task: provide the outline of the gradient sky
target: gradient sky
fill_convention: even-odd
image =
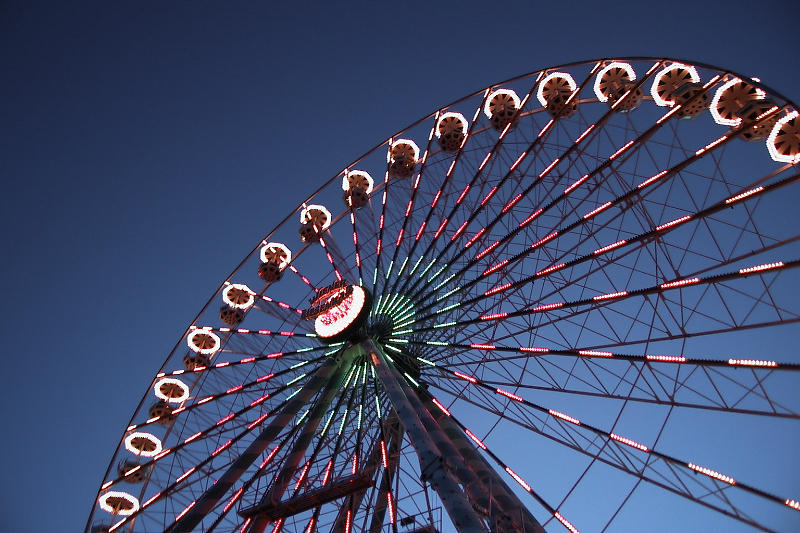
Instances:
[[[422,2],[350,3],[186,2],[0,2],[0,169],[5,186],[1,207],[3,248],[3,369],[0,378],[5,433],[0,445],[3,476],[0,531],[73,531],[82,529],[105,468],[131,414],[152,377],[199,308],[245,254],[297,203],[348,163],[397,130],[446,103],[489,84],[536,69],[584,59],[619,56],[658,56],[693,59],[757,77],[795,102],[800,101],[800,73],[795,55],[799,2],[792,1],[736,2],[454,2],[447,6]]]

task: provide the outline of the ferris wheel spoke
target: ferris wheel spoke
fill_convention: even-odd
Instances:
[[[196,458],[190,461],[192,466],[144,502],[138,510],[115,524],[114,529],[119,528],[127,522],[133,522],[136,517],[152,505],[179,493],[182,487],[206,484],[193,474],[205,473],[207,465],[211,464],[220,453],[233,447],[271,414],[268,411],[249,423],[244,431],[240,432],[210,453],[206,453],[202,459]],[[203,442],[208,436],[209,432],[216,431],[213,435],[222,435],[231,430],[217,430],[218,424],[214,424],[206,430],[196,433],[173,447],[165,449],[157,454],[150,460],[140,465],[141,469],[146,470],[167,456],[174,460],[181,450],[189,446],[194,442]],[[255,401],[234,416],[238,416],[260,405],[263,401]],[[287,398],[275,406],[275,411],[284,408],[289,402],[291,398]],[[104,483],[105,487],[111,486],[115,481]],[[125,475],[131,475],[132,471],[127,471]],[[222,419],[223,424],[230,421]],[[225,468],[224,464],[217,468]],[[218,443],[222,439],[216,439]],[[188,477],[189,483],[185,483]],[[280,389],[285,390],[288,386]],[[269,395],[264,396],[265,400]]]
[[[217,481],[214,485],[204,492],[202,496],[196,500],[196,504],[181,517],[175,521],[172,531],[188,531],[197,526],[208,511],[216,506],[219,501],[246,470],[265,450],[291,418],[297,414],[304,404],[311,400],[327,381],[342,371],[336,358],[331,358],[316,371],[298,393],[292,396],[284,407],[237,458],[232,465]]]
[[[481,375],[486,384],[505,388],[550,391],[639,402],[777,417],[800,418],[800,406],[788,406],[772,397],[765,381],[776,372],[800,370],[799,364],[783,364],[772,361],[731,359],[725,360],[696,359],[683,356],[657,354],[647,355],[620,355],[605,351],[589,350],[552,350],[542,347],[504,347],[483,344],[479,345],[457,345],[453,347],[493,352],[502,351],[520,354],[509,357],[457,357],[431,365],[447,370],[460,369]],[[557,354],[568,357],[563,365],[549,356]],[[627,364],[611,362],[617,358],[627,360]],[[528,363],[535,365],[535,371],[527,368]]]
[[[127,431],[133,431],[155,423],[169,423],[179,414],[197,409],[211,402],[237,394],[255,387],[264,388],[262,384],[280,376],[295,372],[299,367],[320,362],[325,356],[323,356],[280,370],[263,375],[252,381],[239,384],[227,389],[226,391],[205,396],[201,399],[191,404],[183,404],[179,407],[150,418],[144,422],[127,426]],[[288,383],[280,386],[268,395],[259,397],[261,401],[272,395],[282,392],[290,387],[307,374],[301,374]],[[176,371],[171,374],[161,373],[156,377],[160,378],[169,375],[180,375],[184,371]],[[246,364],[255,362],[245,359]]]
[[[392,137],[387,140],[387,150],[386,167],[384,172],[383,191],[382,189],[380,214],[378,226],[378,234],[376,242],[375,261],[375,266],[372,283],[373,287],[377,285],[377,278],[383,273],[382,254],[384,250],[383,242],[386,216],[387,200],[389,191],[390,179],[389,170],[391,159],[391,148],[394,142],[394,138]]]
[[[481,228],[446,264],[451,266],[464,255],[470,246],[476,242],[482,242],[481,236],[485,233],[490,232],[519,201],[528,196],[535,187],[558,166],[559,162],[568,162],[568,167],[561,169],[561,174],[566,174],[576,161],[569,158],[573,153],[580,153],[580,143],[587,138],[591,140],[590,132],[594,136],[613,115],[613,109],[609,109],[605,114],[587,128],[561,155],[545,166],[544,170],[540,172],[537,178],[520,193],[513,197],[489,223]],[[508,241],[525,229],[525,226],[535,218],[567,198],[572,191],[592,176],[599,175],[605,169],[610,167],[614,158],[608,158],[599,167],[585,175],[566,189],[563,194],[559,195],[545,207],[539,209],[532,215],[503,238],[491,245],[489,251]],[[540,152],[534,149],[538,147],[543,130],[531,146],[521,154],[500,181],[497,186],[492,189],[492,193],[510,178],[521,162],[527,158],[532,150],[537,158]],[[481,252],[476,259],[470,260],[465,267],[456,272],[452,279],[458,279],[467,269],[471,267],[488,252]],[[475,219],[488,201],[487,196],[467,219],[469,223]],[[623,148],[627,150],[637,142],[642,141],[647,137],[643,136],[630,142]],[[632,90],[636,89],[647,80],[649,76],[645,76]],[[550,192],[555,189],[556,184],[554,183]],[[579,94],[580,90],[574,93]]]
[[[429,154],[431,150],[433,138],[441,111],[437,111],[434,115],[433,122],[425,149],[419,163],[419,170],[412,176],[413,184],[408,202],[405,208],[405,212],[401,226],[394,244],[394,249],[390,263],[390,266],[381,284],[384,288],[388,287],[388,281],[394,265],[398,262],[398,256],[404,235],[410,230],[411,219],[420,183],[425,172]],[[398,280],[402,270],[402,266],[398,272]]]
[[[589,531],[630,524],[641,507],[657,501],[663,517],[699,520],[696,527],[726,529],[734,521],[768,531],[800,522],[800,501],[773,495],[797,490],[788,473],[792,463],[780,435],[800,418],[800,404],[793,393],[800,364],[787,343],[800,324],[794,268],[800,266],[800,235],[790,217],[800,181],[800,124],[795,105],[756,81],[718,68],[655,58],[587,61],[538,71],[480,90],[422,118],[344,167],[277,225],[219,286],[151,381],[114,454],[87,525],[87,531],[324,531],[372,533],[460,529],[526,531],[564,528],[576,531],[565,515]],[[710,107],[713,120],[688,121]],[[711,512],[684,514],[681,505]],[[100,511],[119,521],[108,527]]]
[[[746,200],[755,200],[769,193],[800,181],[800,175],[795,174],[770,184],[757,186],[730,196],[697,212],[684,215],[676,219],[653,227],[648,231],[632,237],[605,244],[592,252],[564,262],[553,263],[533,275],[514,282],[498,285],[488,290],[481,296],[476,296],[464,303],[465,305],[505,290],[513,289],[547,275],[576,266],[614,251],[623,251],[628,247],[635,245],[646,246],[649,241],[661,238],[670,232],[677,230],[690,221],[700,221]],[[504,269],[539,250],[538,249],[548,243],[552,244],[557,237],[567,233],[582,225],[587,215],[568,225],[552,232],[532,245],[527,249],[488,268],[472,280],[459,286],[453,294],[467,290],[486,277],[497,271]],[[632,189],[613,202],[621,202],[620,198],[636,193],[636,189]],[[423,312],[438,302],[433,302],[421,307],[419,311]],[[604,209],[613,205],[606,201]]]
[[[440,423],[449,424],[450,429],[448,433],[455,441],[463,443],[458,449],[462,454],[469,455],[473,462],[474,467],[480,467],[481,463],[477,458],[480,452],[474,449],[474,444],[490,457],[498,467],[508,475],[536,500],[550,515],[558,520],[566,528],[570,531],[578,531],[555,507],[550,504],[539,494],[519,475],[473,432],[453,415],[451,411],[443,406],[441,402],[431,395],[423,393],[425,397],[430,398],[430,404],[438,408]],[[495,496],[502,504],[501,511],[506,514],[504,518],[511,521],[512,517],[511,513],[525,508],[491,468],[487,464],[483,463],[489,470],[480,470],[488,477],[493,477],[496,483],[493,487],[498,492]],[[518,529],[521,525],[524,531],[545,531],[532,515],[523,518],[525,524],[514,524]],[[467,436],[473,444],[464,441],[462,434]]]
[[[731,477],[706,467],[665,454],[627,437],[603,430],[569,415],[528,401],[521,397],[511,397],[473,376],[468,376],[467,382],[512,400],[509,404],[519,404],[534,409],[540,415],[526,420],[514,418],[508,408],[494,413],[507,421],[523,426],[536,433],[549,438],[609,465],[736,519],[757,527],[763,527],[731,504],[725,493],[732,490],[740,490],[769,501],[792,508],[794,500],[782,498],[760,489],[738,481]],[[449,392],[435,383],[431,386]],[[643,459],[641,453],[647,454],[651,458]],[[582,432],[595,435],[588,437]],[[537,425],[532,424],[531,420],[536,420]],[[706,477],[698,478],[697,473]],[[561,431],[565,436],[558,436]],[[594,437],[601,437],[600,442]]]
[[[431,222],[431,218],[438,203],[450,181],[454,171],[461,160],[464,153],[464,148],[474,131],[477,124],[480,113],[485,104],[491,90],[487,88],[483,93],[481,100],[465,133],[464,137],[451,162],[440,185],[433,195],[433,199],[423,221],[417,231],[409,252],[407,257],[413,257],[421,237],[425,229]],[[419,256],[420,261],[429,251],[427,248],[424,253]],[[405,292],[407,279],[399,292]]]
[[[635,236],[608,244],[603,244],[596,250],[573,259],[551,264],[532,275],[519,280],[498,285],[486,291],[481,295],[473,297],[459,304],[465,306],[504,291],[514,290],[524,285],[587,262],[605,256],[613,251],[619,260],[619,252],[623,253],[635,246],[647,247],[647,243],[655,239],[660,239],[670,232],[682,229],[683,225],[691,221],[698,221],[731,207],[733,203],[749,199],[756,199],[765,194],[793,184],[800,180],[800,174],[795,174],[772,184],[758,187],[742,198],[738,198],[741,194],[734,195],[697,212],[685,215],[674,220],[655,226],[650,230]],[[470,288],[480,281],[491,269],[487,269],[484,274],[458,287],[459,292]],[[506,261],[515,261],[523,258],[536,248],[536,244],[531,248]],[[437,302],[433,302],[417,309],[421,314]],[[775,244],[762,246],[761,252],[774,248]],[[785,244],[799,237],[795,236],[780,242],[780,244]],[[607,259],[607,263],[613,263],[615,258]],[[756,255],[756,250],[751,250],[749,255]]]
[[[504,244],[526,228],[525,227],[545,212],[565,199],[577,187],[582,184],[590,177],[599,176],[603,170],[610,168],[613,160],[626,150],[637,146],[635,142],[642,142],[651,136],[661,126],[657,125],[630,142],[615,152],[611,158],[597,158],[600,165],[567,188],[564,193],[558,196],[544,207],[539,208],[523,221],[509,234],[495,242],[469,262],[467,266],[473,266],[477,261],[502,244]],[[528,195],[539,182],[539,180],[551,172],[563,158],[556,158],[540,173],[539,178],[527,188],[523,194],[513,198],[501,212],[501,216],[496,218],[495,222],[500,219],[502,215],[509,211],[516,203],[521,198]],[[593,129],[589,128],[585,134]]]
[[[430,256],[433,251],[433,247],[439,237],[443,235],[449,223],[453,221],[455,216],[471,189],[474,189],[480,178],[484,176],[484,172],[489,162],[498,153],[512,126],[521,114],[526,104],[538,87],[543,74],[540,74],[534,82],[530,90],[519,104],[513,115],[501,132],[497,140],[486,154],[469,181],[459,193],[457,198],[446,216],[443,217],[433,237],[420,257]],[[462,234],[469,221],[468,217],[466,222],[459,227],[455,234],[433,258],[428,268],[444,255],[458,236]],[[424,270],[422,275],[413,280],[409,286],[407,280],[403,287],[402,292],[413,293],[425,272]],[[431,214],[438,201],[442,189],[440,189],[431,206]],[[481,208],[497,189],[495,186],[481,204]],[[456,158],[448,171],[446,178],[450,177],[455,164]],[[463,150],[466,139],[461,146],[461,150]],[[512,168],[507,175],[513,173]],[[480,108],[475,116],[477,118]]]
[[[354,249],[353,262],[355,263],[358,273],[358,279],[359,285],[364,285],[363,278],[363,272],[359,236],[356,221],[356,210],[351,207],[349,215],[352,228],[352,236]]]
[[[708,285],[716,285],[727,281],[745,278],[754,274],[761,275],[765,272],[783,269],[791,269],[800,266],[800,260],[782,261],[745,267],[735,271],[703,277],[684,278],[663,283],[640,289],[618,291],[579,300],[542,304],[529,309],[520,309],[495,313],[489,313],[476,318],[471,318],[460,321],[444,322],[427,326],[416,328],[416,332],[430,331],[474,324],[484,321],[496,321],[561,310],[588,306],[593,309],[606,306],[610,304],[652,294],[657,294],[689,286],[701,287]],[[415,322],[420,322],[426,318],[435,318],[435,314],[424,318],[415,319]]]
[[[258,503],[242,512],[252,520],[249,531],[260,532],[271,522],[280,522],[292,515],[285,512],[291,508],[291,498],[296,497],[308,474],[309,468],[318,454],[330,428],[330,421],[343,405],[345,397],[349,397],[348,406],[351,406],[355,395],[355,389],[348,395],[340,393],[340,388],[350,381],[352,374],[352,369],[347,373],[351,376],[346,378],[343,372],[337,378],[329,382],[309,411],[304,415],[302,424],[290,448],[282,455],[278,471],[273,475],[273,480],[263,492]],[[332,401],[338,395],[339,397],[319,437],[315,434]],[[284,494],[295,477],[298,477],[291,497],[286,503],[281,501]],[[306,457],[308,448],[314,438],[319,438],[318,444],[301,469],[300,465]]]
[[[577,96],[591,77],[591,72],[578,89],[574,91],[566,101],[563,106],[539,133],[530,145],[516,160],[495,186],[491,187],[485,194],[477,207],[471,212],[439,253],[440,258],[446,253],[457,239],[465,235],[464,231],[470,223],[476,219],[482,211],[484,207],[503,184],[513,176],[518,166],[533,152],[534,160],[538,158],[542,147],[547,139],[545,135]],[[463,190],[448,216],[444,218],[431,244],[436,240],[448,221],[452,220],[459,206],[470,190],[481,175],[482,170],[492,155],[497,152],[513,121],[502,132],[497,143],[484,159],[470,183]],[[439,275],[448,270],[455,260],[461,257],[466,248],[456,252],[455,257],[445,263],[432,277],[428,279],[428,283],[434,281]],[[516,112],[520,114],[525,104],[538,87],[542,76],[540,75]],[[414,292],[421,280],[423,276],[419,276],[406,290],[412,294],[411,298],[416,300],[419,296],[419,292]],[[558,157],[540,174],[540,178],[547,174],[559,161]],[[498,215],[490,226],[485,226],[475,235],[481,235],[502,218]],[[537,182],[535,182],[516,198],[526,196]],[[447,278],[448,281],[458,276],[456,275]],[[430,249],[422,255],[427,255]],[[501,215],[508,211],[504,210]],[[471,239],[470,244],[475,241]]]

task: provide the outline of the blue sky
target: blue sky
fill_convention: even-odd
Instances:
[[[7,531],[70,531],[82,528],[109,457],[151,377],[207,297],[259,239],[325,179],[395,131],[444,104],[491,83],[543,67],[595,57],[658,56],[693,59],[756,76],[792,100],[800,100],[800,76],[794,56],[798,3],[792,2],[736,2],[646,4],[638,2],[547,4],[542,3],[354,4],[183,3],[75,4],[7,2],[0,7],[0,66],[3,72],[0,139],[0,161],[7,192],[2,196],[4,372],[0,378],[6,432],[0,447],[4,476],[0,529]]]

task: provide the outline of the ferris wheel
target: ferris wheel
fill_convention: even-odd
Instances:
[[[755,79],[714,67],[667,59],[637,58],[590,61],[545,69],[485,88],[425,116],[349,164],[287,215],[222,283],[151,381],[118,445],[96,497],[86,531],[398,532],[587,531],[644,529],[789,530],[800,528],[800,487],[795,443],[800,435],[800,358],[796,351],[800,317],[800,166],[800,121],[796,106]]]

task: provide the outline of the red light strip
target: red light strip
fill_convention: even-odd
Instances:
[[[451,242],[455,240],[461,234],[468,224],[470,220],[465,220],[459,227],[452,236],[451,238]]]
[[[296,483],[294,490],[297,491],[303,482],[308,471],[310,464],[309,462],[306,462]]]
[[[461,203],[468,192],[470,188],[470,184],[467,184],[456,201],[456,205],[458,205]]]
[[[587,219],[591,218],[607,208],[612,205],[612,201],[607,201],[607,202],[596,208],[583,216],[583,219]]]
[[[555,119],[551,119],[544,127],[539,133],[537,136],[537,139],[542,137],[549,129],[553,124]]]
[[[679,356],[657,355],[649,354],[645,356],[645,359],[655,361],[663,362],[667,362],[682,363],[687,361],[687,357]]]
[[[555,410],[548,409],[549,414],[553,416],[571,423],[577,425],[581,425],[581,422],[575,418]]]
[[[661,231],[668,228],[681,224],[687,221],[692,219],[692,215],[687,215],[674,220],[658,226],[654,229],[657,231]]]
[[[392,499],[391,492],[389,491],[388,490],[386,494],[387,498],[387,504],[389,511],[390,522],[393,526],[395,523],[395,514],[394,505]],[[348,516],[349,518],[349,513]]]
[[[506,466],[505,468],[506,472],[514,478],[517,483],[530,493],[532,493],[532,489],[529,484],[524,481],[520,476],[513,471],[510,467]]]
[[[187,507],[176,516],[175,521],[179,520],[184,516],[197,504],[196,500],[190,503]]]
[[[502,208],[501,213],[505,213],[509,210],[522,198],[522,194],[518,194]]]
[[[333,460],[329,460],[328,464],[327,464],[324,476],[322,482],[322,486],[326,485],[329,480],[331,471],[333,464]]]
[[[567,264],[563,263],[559,263],[561,264],[554,265],[539,271],[534,275],[539,276],[556,271],[562,268]]]
[[[442,222],[437,230],[434,235],[434,239],[437,239],[438,237],[444,229],[448,222],[448,218],[445,218]]]
[[[632,145],[633,145],[634,141],[635,140],[631,140],[615,152],[610,156],[609,156],[608,160],[611,161],[613,160],[620,155]]]
[[[444,413],[448,416],[452,416],[451,415],[450,411],[441,404],[438,400],[434,398],[433,403]]]
[[[581,142],[594,128],[595,126],[596,125],[592,124],[575,140],[575,144],[577,144]]]
[[[465,249],[470,247],[486,230],[487,229],[483,228],[471,238],[469,240],[465,245],[464,247]]]
[[[482,171],[488,162],[492,154],[492,152],[491,151],[486,154],[486,155],[484,159],[480,165],[479,164],[478,171]]]
[[[202,435],[203,432],[197,432],[189,437],[182,442],[185,444],[187,444],[198,438]]]
[[[594,357],[613,358],[614,356],[612,352],[603,351],[585,350],[578,350],[578,354],[585,356]]]
[[[523,398],[517,395],[499,388],[496,388],[495,391],[500,394],[507,397],[508,398],[518,402],[524,402]]]
[[[693,463],[687,463],[687,466],[691,469],[710,477],[729,484],[734,486],[737,482],[732,477],[724,475],[720,473],[705,467],[699,466]]]
[[[462,379],[466,380],[474,384],[478,383],[477,379],[471,376],[465,374],[458,371],[453,371],[453,374],[458,377]]]
[[[637,188],[640,189],[644,188],[666,175],[670,171],[666,170],[663,170],[638,185]]]
[[[593,254],[598,255],[614,249],[623,245],[627,243],[627,240],[624,239],[608,245],[594,251]]]
[[[497,313],[485,315],[481,316],[480,319],[482,321],[498,319],[507,317],[509,313],[502,312],[504,313]]]
[[[239,498],[242,494],[244,490],[244,487],[241,487],[235,492],[233,496],[225,506],[223,509],[223,514],[227,513]]]
[[[613,299],[625,296],[629,294],[628,291],[621,291],[612,293],[600,295],[593,297],[593,300],[599,301],[602,300]]]
[[[614,433],[610,433],[609,436],[613,439],[627,445],[638,449],[645,452],[649,452],[649,448],[646,446],[630,439],[621,436]]]
[[[198,469],[197,468],[196,466],[189,469],[183,474],[176,479],[176,483],[179,483],[185,479]]]
[[[772,263],[764,264],[756,266],[739,269],[739,274],[746,274],[780,268],[785,266],[785,262],[774,262]]]
[[[232,440],[230,440],[218,447],[211,455],[213,457],[217,455],[223,451],[227,448],[232,444]]]
[[[484,250],[476,255],[476,259],[480,259],[482,258],[496,248],[500,243],[500,241],[497,241]]]
[[[775,361],[760,360],[746,359],[729,359],[727,364],[734,366],[740,366],[763,367],[777,367],[778,363]]]
[[[532,312],[540,312],[549,310],[556,309],[563,307],[564,303],[562,302],[553,303],[541,305],[532,308]]]
[[[725,204],[731,204],[758,193],[764,190],[764,186],[760,186],[755,188],[736,195],[732,197],[725,200]]]
[[[492,273],[508,264],[510,261],[510,259],[506,259],[485,270],[481,275],[485,276]]]
[[[219,426],[232,419],[235,415],[235,413],[231,413],[219,420],[215,425]]]
[[[265,413],[248,425],[248,429],[251,429],[259,425],[264,420],[269,417],[270,413]]]
[[[565,518],[558,512],[555,512],[553,516],[560,522],[572,533],[579,533],[579,530]]]
[[[431,209],[435,208],[436,204],[437,204],[440,197],[442,193],[442,189],[438,190],[431,205]],[[455,164],[455,161],[452,163]]]
[[[520,223],[519,226],[520,228],[523,227],[531,222],[542,213],[543,209],[541,208],[540,208]]]
[[[579,186],[585,181],[588,179],[589,175],[590,174],[586,174],[573,183],[568,187],[564,190],[564,194],[566,195],[573,191],[573,190]]]
[[[481,202],[480,205],[484,206],[489,200],[494,195],[498,188],[497,186],[493,186]]]
[[[527,155],[528,151],[524,151],[511,166],[509,169],[510,172],[515,170],[524,159]]]
[[[418,241],[420,238],[422,234],[427,223],[427,220],[423,221],[416,235],[415,240],[416,241]]]
[[[262,469],[272,460],[279,450],[281,446],[277,445],[264,460],[261,464],[259,468]]]
[[[500,292],[509,288],[513,285],[509,282],[504,284],[485,291],[484,295],[486,295],[486,296]]]
[[[496,346],[492,344],[470,344],[470,347],[475,349],[494,350],[496,349]]]
[[[689,278],[670,282],[662,284],[659,287],[662,289],[669,289],[677,287],[690,285],[695,284],[700,282],[700,278],[694,277],[696,278]]]
[[[468,429],[464,429],[465,432],[481,449],[486,450],[487,446],[473,433]]]
[[[558,231],[554,231],[545,237],[541,239],[535,243],[531,246],[531,249],[534,249],[541,245],[558,236]]]
[[[559,163],[560,159],[561,158],[556,158],[538,175],[539,179],[543,178],[546,174],[547,174]]]
[[[548,353],[551,351],[547,348],[537,347],[527,347],[521,346],[520,345],[519,350],[523,352],[540,353]]]
[[[696,151],[695,155],[698,156],[702,155],[705,152],[711,149],[721,143],[725,141],[728,137],[727,135],[723,135],[723,136],[708,144],[704,147]]]

